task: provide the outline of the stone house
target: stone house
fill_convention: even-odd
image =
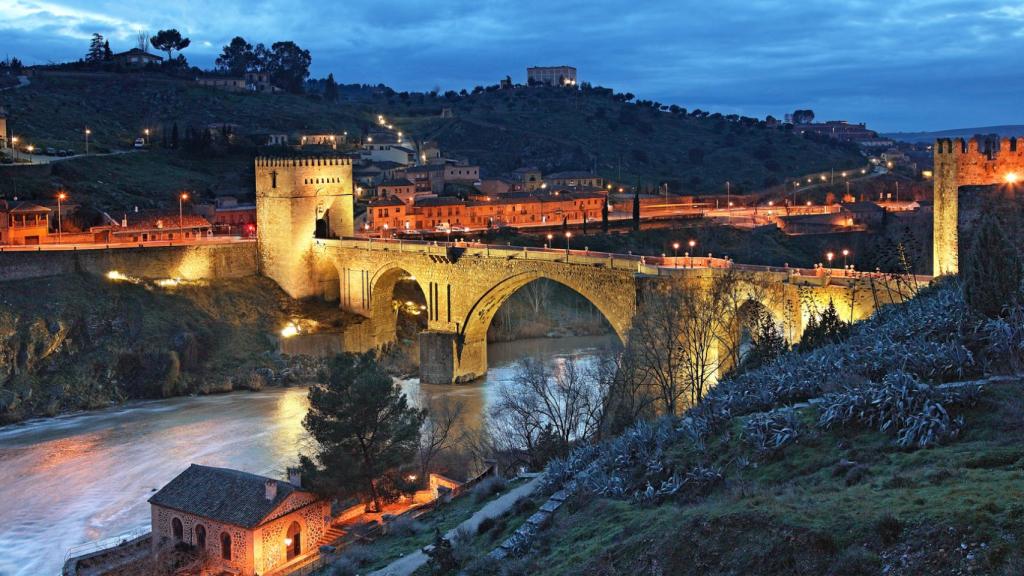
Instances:
[[[118,243],[129,243],[163,241],[190,241],[210,236],[212,232],[212,226],[209,220],[197,214],[184,213],[179,216],[178,212],[168,212],[157,210],[136,211],[124,214],[119,223],[108,216],[108,224],[91,228],[90,232],[94,233],[99,242]]]
[[[330,526],[330,504],[302,488],[300,478],[295,474],[286,482],[240,471],[192,464],[150,498],[153,547],[169,544],[185,543],[206,552],[211,563],[228,573],[249,576],[271,572],[301,561],[317,551]]]
[[[143,68],[150,64],[160,64],[164,59],[160,56],[148,53],[138,48],[133,49],[113,55],[113,61],[122,66],[129,68]]]
[[[544,181],[551,186],[580,187],[585,187],[602,188],[604,185],[604,179],[590,172],[584,171],[565,171],[548,174],[544,177]]]

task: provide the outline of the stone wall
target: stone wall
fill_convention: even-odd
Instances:
[[[47,251],[0,251],[0,282],[76,273],[103,275],[115,270],[129,276],[148,279],[175,278],[192,280],[203,279],[210,280],[249,277],[259,273],[255,242],[234,243],[182,246],[162,246],[158,247]]]

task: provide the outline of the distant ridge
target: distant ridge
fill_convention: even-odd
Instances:
[[[978,134],[998,134],[1002,137],[1024,136],[1024,125],[1001,125],[983,127],[952,129],[929,132],[897,132],[884,135],[895,140],[912,143],[918,143],[931,142],[938,138],[968,138]]]

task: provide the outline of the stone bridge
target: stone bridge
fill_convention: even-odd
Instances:
[[[341,156],[301,155],[258,157],[255,162],[258,231],[257,242],[260,273],[273,279],[293,298],[322,297],[369,319],[374,345],[381,346],[395,340],[397,314],[394,291],[399,280],[415,280],[426,302],[427,330],[420,335],[421,379],[429,383],[466,382],[487,372],[487,330],[497,310],[516,290],[541,277],[564,285],[580,294],[602,313],[621,340],[627,339],[633,318],[650,284],[677,278],[699,288],[710,286],[716,275],[742,273],[735,300],[758,302],[781,324],[790,343],[799,340],[809,315],[833,302],[846,320],[864,319],[880,305],[904,299],[900,281],[868,275],[835,275],[821,271],[743,266],[713,258],[648,258],[577,251],[355,238],[351,161]]]
[[[315,239],[311,247],[308,285],[315,286],[316,295],[369,319],[375,345],[382,346],[395,340],[397,316],[394,289],[399,280],[414,281],[426,301],[427,330],[420,335],[421,380],[430,383],[465,382],[481,376],[487,371],[487,330],[497,311],[510,296],[531,281],[543,278],[565,285],[594,305],[604,316],[621,341],[625,341],[643,293],[654,283],[676,279],[696,286],[709,286],[714,276],[729,273],[738,275],[736,299],[761,304],[783,328],[789,342],[798,341],[810,314],[833,301],[844,319],[860,320],[871,314],[880,304],[903,300],[903,294],[889,278],[864,275],[833,275],[808,270],[746,266],[714,258],[642,258],[616,254],[457,243],[436,243],[372,239]]]

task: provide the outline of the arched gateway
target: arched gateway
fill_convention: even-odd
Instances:
[[[370,320],[376,347],[395,340],[394,288],[398,281],[414,281],[424,295],[427,330],[420,334],[420,380],[429,383],[457,383],[481,377],[487,370],[487,329],[497,310],[516,290],[539,277],[563,284],[591,302],[605,317],[620,339],[625,340],[641,299],[650,284],[670,280],[690,283],[697,287],[710,286],[717,274],[741,274],[738,299],[759,301],[780,322],[789,341],[798,340],[810,312],[833,301],[841,312],[856,320],[867,316],[880,304],[899,299],[899,293],[868,278],[836,278],[826,275],[802,275],[793,270],[722,270],[722,261],[689,263],[695,267],[657,267],[630,257],[576,251],[568,255],[560,251],[459,244],[448,246],[426,242],[390,241],[350,238],[350,218],[328,238],[314,238],[317,189],[296,190],[293,203],[278,189],[269,189],[272,178],[283,178],[296,169],[302,176],[289,176],[291,182],[320,181],[315,169],[317,161],[300,159],[286,162],[257,159],[257,212],[260,217],[258,236],[262,271],[295,298],[320,296]],[[342,173],[328,178],[351,183],[351,165],[326,163],[324,170]],[[331,210],[340,212],[337,202],[349,195],[340,189],[330,196]],[[265,225],[262,217],[289,223],[284,229]]]

